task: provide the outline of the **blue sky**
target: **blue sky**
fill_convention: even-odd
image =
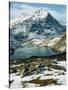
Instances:
[[[47,4],[41,3],[42,4],[38,3],[30,3],[18,2],[10,2],[11,6],[11,8],[23,8],[21,7],[24,3],[24,5],[29,5],[30,6],[40,8],[38,7],[43,8],[45,7],[46,9],[46,7],[54,9],[60,11],[62,11],[66,9],[66,6],[64,5],[51,4]]]
[[[14,15],[20,14],[21,14],[21,10],[23,13],[23,9],[27,9],[36,8],[42,8],[43,10],[43,8],[49,11],[51,14],[53,16],[60,21],[64,23],[66,22],[66,6],[64,5],[48,4],[40,3],[30,3],[16,2],[10,2],[10,10],[11,14],[10,12],[11,16],[10,14],[11,18],[14,17],[16,16]],[[15,13],[16,11],[16,14]],[[18,12],[20,13],[17,13]]]

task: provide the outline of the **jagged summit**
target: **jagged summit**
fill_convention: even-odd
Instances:
[[[37,9],[39,10],[35,11],[35,16],[42,17],[48,17],[46,16],[50,13],[46,10],[42,9]]]
[[[31,18],[36,19],[37,18],[41,18],[48,17],[46,16],[50,13],[46,10],[44,9],[34,9],[33,11],[32,9],[30,14],[27,13],[29,12],[31,11],[29,11],[27,12],[27,10],[23,10],[26,11],[22,13],[21,16],[17,17],[14,19],[13,19],[10,21],[11,27],[19,22],[22,22],[27,19]]]

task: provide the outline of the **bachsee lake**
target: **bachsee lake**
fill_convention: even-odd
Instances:
[[[19,48],[15,50],[14,54],[10,56],[10,59],[15,59],[13,60],[18,59],[23,59],[28,58],[32,56],[49,56],[58,54],[58,52],[57,52],[52,49],[48,47],[43,47],[36,46],[32,47],[29,47]]]

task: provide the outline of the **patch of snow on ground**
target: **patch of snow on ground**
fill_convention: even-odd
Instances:
[[[66,75],[60,75],[55,79],[57,79],[57,83],[60,85],[66,85]]]
[[[64,61],[58,61],[58,63],[57,64],[53,63],[52,64],[61,66],[65,68],[66,68],[66,62]]]
[[[10,80],[14,80],[13,83],[12,82],[10,88],[21,88],[22,87],[21,82],[22,78],[21,80],[20,76],[16,76],[15,74],[11,74],[10,76]]]

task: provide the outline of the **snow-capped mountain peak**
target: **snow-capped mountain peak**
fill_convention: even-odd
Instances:
[[[32,19],[42,18],[47,17],[49,13],[47,10],[41,9],[36,9],[38,10],[36,10],[35,8],[34,13],[32,9],[33,14],[28,15],[28,14],[25,13],[27,12],[22,13],[21,16],[17,17],[16,18],[11,20],[10,22],[11,26],[18,23],[19,22],[23,22],[23,21],[32,17],[34,18]]]
[[[11,44],[12,42],[11,47],[15,46],[13,47],[17,46],[14,44],[16,39],[16,43],[21,43],[23,40],[23,42],[27,40],[29,41],[29,39],[33,39],[34,37],[35,40],[33,41],[37,43],[36,44],[44,43],[42,42],[45,40],[39,40],[41,41],[35,39],[37,39],[37,38],[42,39],[54,38],[63,32],[67,31],[66,30],[66,27],[61,25],[56,19],[52,16],[51,15],[48,11],[40,9],[37,9],[33,14],[32,16],[32,14],[27,16],[22,15],[19,19],[19,17],[11,23],[10,24],[10,35],[12,40],[10,40]],[[47,42],[46,43],[47,45]]]
[[[36,17],[32,19],[38,18],[42,18],[47,17],[49,13],[47,13],[49,12],[43,9],[37,9],[39,10],[35,11],[34,17]]]

